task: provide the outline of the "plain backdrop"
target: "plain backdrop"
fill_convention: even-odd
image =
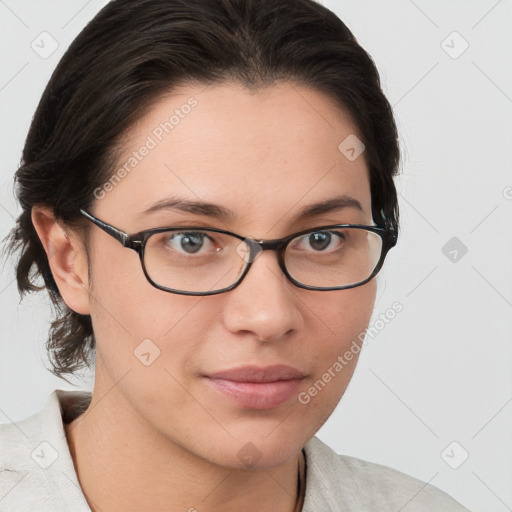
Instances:
[[[471,510],[512,511],[512,278],[512,58],[512,2],[508,0],[386,0],[326,0],[322,3],[338,14],[377,63],[385,93],[392,104],[399,128],[403,155],[401,175],[397,181],[401,212],[401,234],[398,246],[390,253],[380,280],[373,324],[375,334],[368,339],[352,382],[338,408],[317,435],[339,452],[390,466],[442,488]],[[18,212],[12,184],[29,124],[47,80],[69,43],[106,2],[93,0],[1,0],[0,5],[1,60],[0,65],[0,237],[7,235]],[[49,373],[44,346],[51,313],[46,294],[33,295],[20,303],[11,262],[6,263],[0,277],[0,422],[17,421],[41,409],[53,389],[91,389],[92,376],[85,375],[75,388]],[[403,310],[383,326],[377,320],[397,301]],[[45,54],[34,44],[46,37]]]

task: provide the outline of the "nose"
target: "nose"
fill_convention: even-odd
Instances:
[[[301,292],[289,282],[279,266],[276,253],[272,251],[262,251],[254,261],[243,281],[236,288],[225,294],[226,301],[223,310],[223,320],[227,329],[234,333],[250,333],[261,340],[276,341],[281,339],[302,327],[303,319],[300,309],[301,301],[297,294]]]

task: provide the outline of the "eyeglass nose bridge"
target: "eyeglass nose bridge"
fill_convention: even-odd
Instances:
[[[258,240],[250,238],[246,238],[240,245],[244,244],[249,247],[249,252],[243,249],[239,253],[247,264],[251,265],[255,260],[263,251],[268,250],[276,251],[278,254],[278,259],[282,268],[283,264],[283,254],[288,242],[288,239]]]

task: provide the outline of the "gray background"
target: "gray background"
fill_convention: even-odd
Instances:
[[[391,253],[379,281],[379,292],[372,324],[398,300],[404,309],[368,340],[355,375],[342,402],[318,435],[337,451],[393,467],[442,488],[472,510],[512,511],[512,378],[512,284],[512,151],[512,0],[386,0],[324,0],[324,4],[340,16],[377,63],[385,92],[393,106],[401,135],[403,156],[402,173],[397,182],[400,198],[402,231],[399,245]],[[49,76],[72,39],[106,2],[91,0],[44,1],[0,0],[0,144],[0,237],[7,235],[18,211],[12,190],[12,179],[32,115]],[[42,294],[27,298],[20,304],[11,263],[0,274],[0,422],[16,421],[41,409],[53,388],[74,389],[47,372],[44,343],[50,317],[49,300]],[[91,376],[86,374],[77,387],[91,389]]]

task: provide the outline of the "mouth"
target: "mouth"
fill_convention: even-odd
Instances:
[[[230,400],[236,402],[240,407],[260,410],[271,409],[278,407],[297,395],[299,388],[305,377],[305,373],[286,365],[275,365],[264,368],[253,366],[248,366],[221,371],[205,376],[206,380],[212,387]]]

